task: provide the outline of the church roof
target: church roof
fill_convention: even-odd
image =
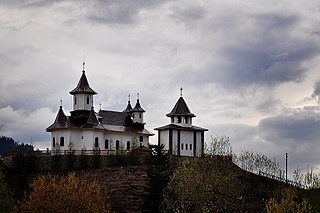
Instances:
[[[125,112],[110,111],[104,110],[100,110],[98,114],[98,115],[102,117],[102,124],[105,125],[111,125],[126,126],[127,122],[132,119],[131,118],[129,114]]]
[[[99,120],[98,116],[95,112],[93,108],[92,106],[92,109],[89,114],[88,117],[87,122],[81,126],[84,128],[93,128],[104,129],[104,128],[101,124]]]
[[[62,107],[61,105],[55,120],[53,124],[46,129],[49,130],[59,128],[66,128],[67,122],[67,118],[63,111]]]
[[[174,116],[189,116],[194,117],[196,116],[192,113],[191,112],[188,107],[182,96],[178,99],[178,100],[174,107],[170,113],[169,113],[165,115],[169,117]]]
[[[132,107],[130,101],[128,101],[128,104],[126,108],[123,112],[130,113],[132,111]]]
[[[208,129],[196,126],[186,127],[174,124],[170,124],[156,128],[155,129],[155,130],[159,130],[174,129],[186,130],[193,131],[195,130],[200,131],[208,131]]]
[[[132,110],[134,112],[145,112],[145,111],[141,106],[138,98],[135,106]]]
[[[85,72],[83,69],[82,74],[82,75],[80,79],[76,88],[71,91],[70,90],[70,94],[74,95],[75,94],[80,93],[97,94],[94,90],[90,88],[88,81],[85,74]]]

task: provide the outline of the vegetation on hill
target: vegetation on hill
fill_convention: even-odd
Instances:
[[[20,151],[25,152],[33,150],[33,146],[31,145],[26,144],[22,143],[20,144],[13,139],[9,137],[3,136],[4,135],[0,136],[0,156],[2,156],[9,152]]]
[[[16,212],[17,208],[15,204],[15,200],[13,196],[14,195],[6,180],[4,171],[3,170],[1,166],[0,168],[0,212]]]
[[[103,190],[97,181],[90,182],[76,177],[75,173],[70,173],[66,176],[62,175],[61,176],[53,175],[44,175],[37,178],[30,184],[31,188],[31,192],[22,203],[20,208],[21,212],[91,212],[93,213],[108,212],[109,208],[107,203],[107,199]]]

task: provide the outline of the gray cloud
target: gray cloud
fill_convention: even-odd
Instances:
[[[137,18],[138,14],[140,10],[150,8],[162,4],[166,1],[148,0],[138,0],[134,1],[128,0],[92,0],[92,6],[88,7],[87,18],[93,22],[104,24],[130,24],[135,22]]]
[[[312,94],[311,97],[316,98],[317,101],[320,101],[320,80],[314,83],[314,89]]]

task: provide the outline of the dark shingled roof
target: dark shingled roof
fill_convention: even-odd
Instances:
[[[130,113],[132,111],[132,107],[130,103],[130,101],[128,101],[128,104],[126,108],[123,112]]]
[[[165,115],[169,117],[174,116],[187,116],[194,117],[196,116],[192,113],[191,112],[188,107],[185,101],[184,101],[183,97],[180,97],[174,107],[170,113],[169,113]]]
[[[49,130],[61,128],[67,128],[67,118],[63,111],[62,107],[61,105],[55,120],[53,124],[46,129],[47,131]]]
[[[145,111],[141,106],[138,98],[135,106],[132,110],[134,112],[145,112]]]
[[[80,93],[97,94],[94,90],[90,88],[88,81],[85,74],[85,71],[81,71],[83,72],[78,84],[76,88],[71,91],[70,90],[70,94],[74,95],[75,94]]]
[[[131,119],[130,115],[128,113],[124,112],[108,111],[104,110],[100,110],[98,114],[98,115],[102,117],[102,124],[105,125],[111,125],[126,126],[128,119]]]
[[[175,129],[185,130],[194,131],[194,130],[201,131],[208,131],[208,129],[200,127],[195,126],[187,127],[182,126],[174,124],[170,124],[160,127],[154,129],[157,130]]]
[[[88,117],[87,122],[81,126],[84,128],[93,128],[104,129],[104,128],[99,121],[98,117],[93,108],[92,106],[92,109],[89,114]]]

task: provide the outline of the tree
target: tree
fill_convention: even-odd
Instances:
[[[150,145],[151,152],[147,159],[147,170],[148,180],[146,188],[146,192],[147,192],[143,207],[143,212],[150,212],[155,213],[160,212],[160,206],[162,199],[163,190],[166,186],[169,180],[169,178],[172,173],[172,167],[169,156],[168,154],[164,152],[164,145]]]
[[[93,147],[93,149],[92,164],[94,168],[99,168],[101,165],[101,160],[100,151],[99,142],[97,141],[95,141]]]
[[[171,177],[167,187],[165,188],[163,197],[162,208],[163,212],[192,212],[196,213],[205,212],[237,212],[239,209],[244,208],[243,197],[243,187],[230,168],[231,164],[226,162],[223,164],[210,159],[211,158],[200,158],[202,159],[195,158],[195,159],[183,161],[181,165],[175,170]]]
[[[241,168],[247,171],[255,173],[262,172],[279,177],[280,179],[284,179],[284,172],[280,166],[278,162],[272,160],[265,155],[260,153],[256,153],[249,151],[242,151],[240,155],[238,157],[234,156],[233,159],[234,163],[236,164]]]
[[[23,201],[20,208],[21,212],[91,212],[108,212],[109,208],[105,194],[97,181],[89,182],[83,179],[79,179],[74,173],[70,173],[66,176],[48,175],[37,177],[31,184],[31,192]]]
[[[220,136],[222,137],[217,136],[215,137],[211,136],[211,142],[205,147],[206,154],[212,155],[216,155],[231,156],[233,152],[232,153],[232,148],[230,142],[230,138],[226,136]]]
[[[279,201],[274,198],[269,199],[271,200],[266,201],[266,209],[267,213],[275,213],[273,212],[280,213],[307,213],[311,212],[311,207],[306,199],[303,199],[301,203],[300,204],[297,200],[298,198],[296,189],[292,187],[289,187],[284,189],[281,193],[281,198]]]
[[[1,167],[0,170],[0,212],[15,212],[17,211],[17,207],[15,205],[15,201],[13,197],[13,192],[6,181],[5,174],[2,169]]]

